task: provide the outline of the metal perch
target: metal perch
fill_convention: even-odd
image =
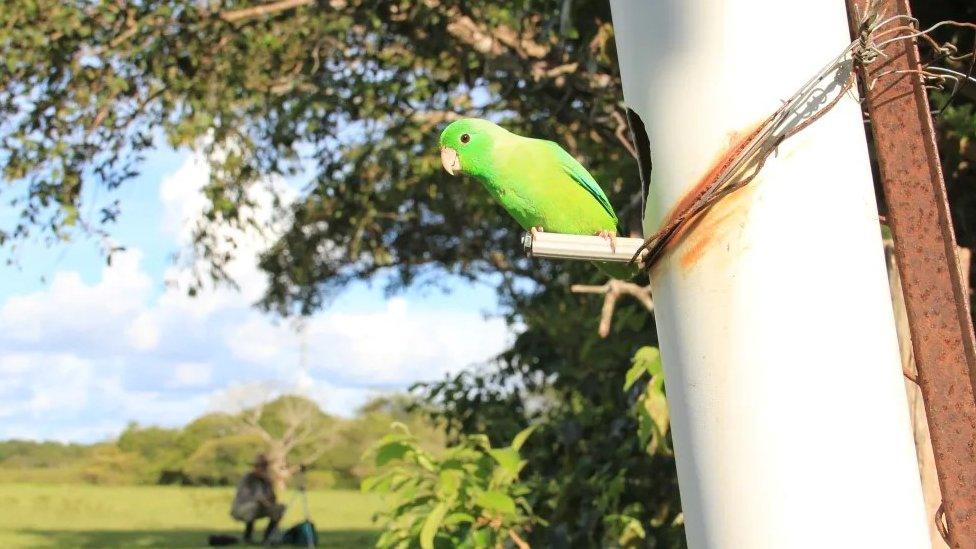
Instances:
[[[638,238],[627,238],[619,237],[615,239],[615,245],[613,249],[607,240],[599,236],[587,236],[540,232],[533,238],[531,234],[526,233],[522,240],[525,251],[530,257],[600,261],[609,262],[629,263],[643,244],[645,240]]]

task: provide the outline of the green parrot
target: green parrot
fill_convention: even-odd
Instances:
[[[487,120],[467,118],[454,121],[444,129],[440,137],[441,159],[444,168],[451,175],[462,173],[473,176],[480,181],[492,197],[506,209],[524,229],[529,230],[533,237],[539,232],[546,231],[566,234],[597,235],[606,239],[613,250],[618,227],[616,214],[604,192],[588,171],[574,158],[555,142],[518,136]],[[628,279],[636,275],[637,268],[623,263],[593,262],[600,270],[612,277]]]

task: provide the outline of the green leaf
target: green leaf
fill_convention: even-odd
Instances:
[[[489,453],[502,469],[512,477],[517,477],[525,462],[521,458],[517,450],[510,448],[501,448],[488,451]]]
[[[637,404],[638,422],[638,431],[637,435],[642,447],[647,447],[651,441],[654,435],[654,423],[643,403],[643,399]],[[657,447],[653,447],[648,449],[651,454],[655,453]]]
[[[513,439],[510,447],[517,451],[520,450],[528,438],[534,431],[538,428],[539,424],[533,424],[519,432]]]
[[[893,240],[893,234],[891,230],[889,225],[882,223],[881,228],[882,238],[885,240]]]
[[[605,516],[604,522],[615,527],[612,531],[616,531],[616,545],[623,547],[635,545],[637,539],[646,539],[647,533],[640,521],[636,518],[631,516],[619,514]]]
[[[390,425],[390,429],[394,431],[398,431],[401,433],[409,435],[410,431],[408,426],[402,422],[398,421],[393,421]],[[390,435],[397,435],[394,433]]]
[[[444,499],[450,499],[456,496],[462,483],[464,472],[456,469],[449,469],[447,470],[442,470],[439,475],[438,488],[438,493]]]
[[[474,523],[476,519],[471,515],[466,513],[460,512],[456,512],[449,515],[444,519],[443,523],[445,526],[449,526],[462,523]]]
[[[485,527],[481,529],[473,530],[470,534],[471,547],[483,548],[491,546],[491,531]]]
[[[635,354],[634,359],[635,363],[640,363],[644,364],[649,374],[653,376],[663,373],[660,353],[658,348],[650,346],[646,346],[639,349]]]
[[[375,463],[378,467],[382,467],[391,461],[397,459],[401,459],[409,451],[413,449],[412,445],[405,444],[401,442],[391,442],[380,447],[376,454]]]
[[[426,470],[430,472],[435,472],[435,465],[428,456],[422,453],[418,453],[416,457],[418,464]]]
[[[446,459],[440,463],[440,468],[443,470],[454,469],[459,470],[463,469],[464,464],[461,460],[453,458],[449,458],[451,459]]]
[[[468,444],[472,447],[480,447],[486,449],[490,449],[491,445],[489,439],[487,435],[481,434],[476,434],[466,436]]]
[[[376,444],[377,447],[395,442],[403,442],[408,441],[413,439],[412,435],[405,433],[393,432],[386,435],[379,440]]]
[[[635,361],[633,365],[628,370],[625,375],[625,382],[623,388],[624,391],[628,391],[639,378],[646,372],[646,365]]]
[[[648,346],[639,348],[633,358],[633,362],[631,367],[626,373],[625,378],[624,391],[628,390],[646,372],[652,377],[663,374],[663,367],[659,351],[656,347]]]
[[[362,492],[371,492],[384,493],[389,491],[392,481],[392,475],[388,474],[379,474],[363,479],[360,486]]]
[[[644,404],[651,419],[662,436],[668,432],[669,426],[669,412],[667,402],[663,388],[663,380],[662,376],[656,376],[648,387]]]
[[[488,490],[479,494],[475,501],[476,505],[488,510],[507,515],[516,515],[516,508],[514,500],[507,495],[501,492],[492,490]]]
[[[424,521],[423,525],[420,532],[420,544],[422,549],[434,549],[434,539],[448,510],[448,506],[447,502],[440,502],[430,513]]]
[[[649,374],[653,377],[659,377],[663,380],[664,373],[663,364],[659,351],[656,349],[654,349],[655,353],[655,358],[648,364],[647,369]]]

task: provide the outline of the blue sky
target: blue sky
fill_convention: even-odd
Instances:
[[[258,234],[236,235],[243,246],[231,269],[241,289],[216,288],[190,299],[185,292],[186,271],[170,259],[188,243],[190,225],[201,204],[200,188],[207,176],[205,165],[193,153],[162,150],[151,155],[143,165],[142,175],[117,191],[124,213],[111,229],[112,238],[127,249],[107,267],[96,240],[81,240],[52,248],[27,244],[16,251],[17,266],[4,267],[0,282],[0,437],[81,441],[101,440],[115,435],[129,422],[177,426],[208,410],[232,408],[277,391],[298,391],[320,402],[327,411],[346,415],[375,394],[401,389],[420,379],[433,379],[486,360],[503,349],[512,336],[502,321],[489,315],[498,307],[493,288],[450,279],[451,292],[412,290],[388,300],[378,285],[354,284],[326,310],[307,320],[301,337],[292,323],[264,315],[250,306],[263,292],[264,278],[254,265],[254,257],[268,241]],[[304,363],[300,352],[303,337],[306,350]],[[279,188],[290,191],[289,185],[278,181]]]

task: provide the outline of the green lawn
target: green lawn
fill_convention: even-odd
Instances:
[[[208,535],[218,533],[240,535],[241,527],[228,514],[233,489],[148,486],[115,487],[83,485],[0,484],[0,547],[204,547]],[[320,533],[320,547],[339,548],[370,547],[378,534],[370,519],[379,506],[378,497],[349,490],[318,490],[309,493],[312,519]],[[281,523],[288,527],[301,519],[300,503],[296,500]],[[280,497],[286,504],[292,496],[290,492]],[[265,523],[262,519],[257,526],[262,529]]]

